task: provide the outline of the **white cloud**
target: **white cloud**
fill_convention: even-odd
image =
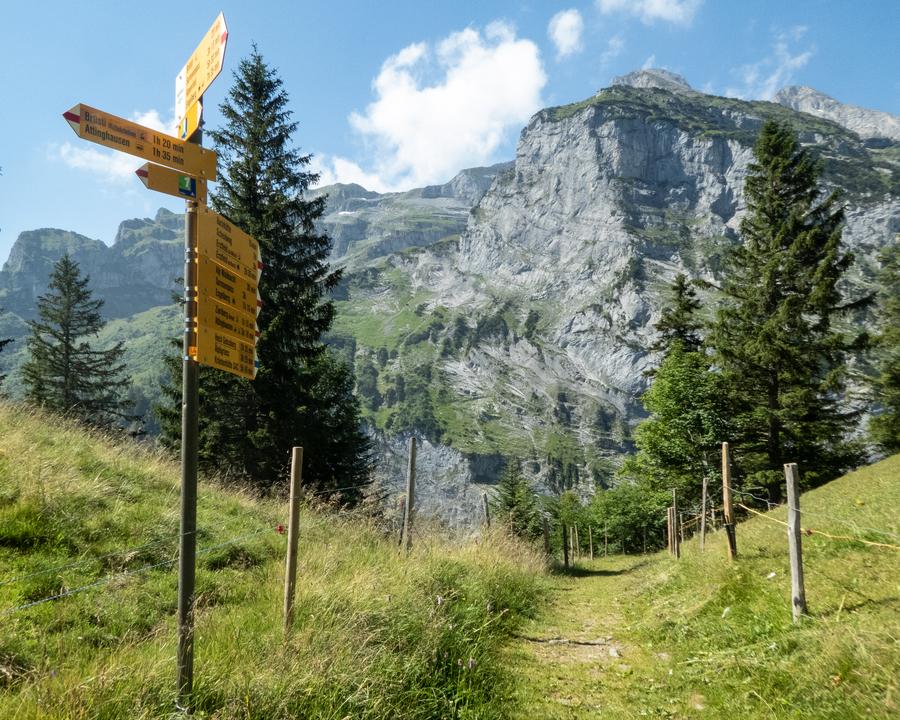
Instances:
[[[582,50],[582,36],[584,25],[582,17],[579,11],[575,9],[568,9],[557,13],[552,17],[548,25],[548,35],[556,47],[558,60],[574,54]]]
[[[779,89],[791,83],[797,71],[803,68],[809,62],[815,51],[812,47],[794,54],[790,46],[791,41],[800,41],[807,30],[802,26],[797,26],[786,32],[779,33],[776,37],[770,55],[756,62],[742,66],[734,72],[740,77],[740,84],[726,88],[725,92],[727,96],[749,99],[757,99],[770,100]]]
[[[655,54],[651,54],[644,62],[640,69],[647,70],[656,67],[656,58]]]
[[[618,12],[622,12],[639,17],[646,25],[658,20],[675,24],[686,25],[690,24],[702,0],[597,0],[596,4],[602,13],[607,14]]]
[[[348,117],[352,128],[361,136],[368,153],[369,170],[346,158],[335,157],[323,159],[323,182],[328,178],[343,182],[365,180],[369,189],[399,189],[444,182],[463,168],[495,161],[494,153],[507,138],[510,130],[518,130],[542,105],[540,92],[547,81],[538,48],[531,40],[516,38],[514,29],[506,23],[493,22],[483,32],[470,28],[451,34],[433,47],[426,43],[414,43],[387,59],[372,84],[376,99],[362,113],[354,112]]]
[[[622,36],[617,34],[609,39],[606,50],[601,55],[601,65],[607,65],[615,58],[621,54],[625,46],[625,42]]]
[[[53,144],[49,146],[49,158],[63,162],[70,167],[98,175],[103,180],[110,182],[117,182],[130,177],[145,162],[139,158],[117,151],[101,149],[85,141],[81,141],[77,144],[67,141],[61,144]],[[130,119],[134,122],[156,130],[170,134],[175,124],[175,120],[163,121],[159,112],[154,109],[143,112],[134,112]]]

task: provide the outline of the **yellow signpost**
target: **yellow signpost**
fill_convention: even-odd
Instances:
[[[202,147],[202,95],[222,70],[227,37],[225,18],[221,12],[176,78],[176,113],[179,120],[174,137],[80,103],[62,114],[79,137],[149,161],[136,172],[147,188],[186,199],[184,286],[185,330],[183,342],[181,516],[179,536],[177,686],[176,710],[190,714],[192,702],[196,552],[196,517],[199,429],[199,363],[253,380],[257,372],[256,343],[258,335],[256,320],[261,304],[257,290],[262,265],[258,242],[206,207],[206,181],[216,180],[216,153]]]
[[[218,332],[223,332],[234,336],[247,343],[255,346],[258,334],[258,330],[256,322],[256,316],[241,312],[227,305],[208,297],[203,297],[198,304],[198,327],[212,329]]]
[[[174,137],[91,107],[82,103],[76,105],[62,115],[80,138],[207,180],[216,180],[216,153],[195,144],[184,142]]]
[[[256,281],[249,280],[219,265],[205,256],[200,256],[198,263],[198,290],[201,300],[208,298],[214,299],[255,318],[261,305],[258,295]]]
[[[222,216],[202,206],[198,214],[198,246],[199,254],[212,260],[240,275],[249,281],[258,282],[262,268],[259,245],[254,238],[236,227]]]
[[[227,28],[224,15],[221,11],[214,22],[188,60],[176,77],[176,115],[179,120],[179,130],[187,117],[189,123],[185,129],[186,134],[182,137],[190,137],[199,125],[201,111],[196,113],[196,124],[191,130],[189,112],[195,103],[200,100],[203,94],[219,74],[223,66],[227,39]]]
[[[203,365],[210,366],[251,380],[256,377],[257,365],[255,346],[227,333],[218,331],[212,328],[201,326],[198,331],[198,345],[196,361]]]
[[[189,199],[196,200],[200,206],[205,206],[207,201],[207,187],[205,181],[152,163],[146,163],[134,172],[147,188],[187,200]]]

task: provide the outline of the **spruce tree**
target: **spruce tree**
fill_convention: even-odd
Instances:
[[[212,199],[212,208],[258,240],[265,265],[259,287],[263,305],[257,321],[261,332],[257,348],[260,366],[256,379],[249,381],[203,367],[200,380],[200,458],[203,468],[244,479],[266,488],[284,481],[292,445],[305,446],[304,485],[331,488],[361,485],[368,475],[368,443],[359,426],[359,411],[350,370],[328,352],[320,337],[332,326],[335,308],[329,296],[342,275],[327,264],[331,240],[314,225],[325,209],[325,197],[307,200],[303,195],[318,178],[307,169],[311,158],[293,149],[291,139],[297,128],[281,81],[255,48],[249,57],[241,61],[225,101],[220,106],[225,126],[209,133],[219,157],[219,187]],[[178,444],[174,408],[162,413],[164,439],[171,447]],[[348,499],[359,495],[358,488],[344,493]]]
[[[760,132],[744,188],[748,211],[740,226],[743,243],[731,250],[726,262],[723,298],[712,334],[712,344],[734,403],[733,412],[739,428],[735,440],[738,465],[749,478],[766,486],[773,500],[780,496],[784,462],[799,462],[806,483],[818,484],[836,476],[859,460],[858,450],[845,439],[853,427],[854,413],[842,409],[846,354],[853,346],[832,326],[843,300],[838,283],[853,257],[840,246],[844,213],[836,192],[825,195],[819,185],[819,168],[807,150],[801,148],[790,126],[768,120]]]
[[[878,307],[880,332],[875,342],[875,352],[877,375],[874,382],[876,413],[870,424],[871,438],[887,453],[900,452],[900,242],[896,242],[881,253],[882,270],[879,274]]]
[[[77,263],[66,254],[54,265],[47,292],[37,299],[38,319],[27,322],[31,332],[25,343],[30,355],[21,370],[28,400],[57,412],[71,414],[88,423],[99,426],[109,426],[125,418],[123,393],[129,382],[123,376],[125,366],[121,361],[124,350],[121,342],[106,350],[93,349],[85,338],[96,335],[105,324],[99,312],[104,301],[92,298],[88,276],[82,277]]]
[[[492,508],[497,521],[507,527],[516,535],[527,538],[534,537],[540,532],[540,521],[536,495],[523,475],[518,460],[509,460],[498,482],[496,495],[492,503]]]
[[[669,302],[662,312],[660,320],[654,325],[659,337],[650,350],[657,352],[666,352],[676,340],[680,343],[682,350],[689,352],[697,351],[701,344],[700,329],[701,325],[695,314],[701,305],[690,282],[683,273],[678,273],[671,287]]]

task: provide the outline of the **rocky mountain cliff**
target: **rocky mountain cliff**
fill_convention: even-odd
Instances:
[[[846,285],[850,294],[860,294],[870,285],[878,251],[900,231],[900,143],[890,140],[891,122],[863,137],[845,124],[776,103],[743,101],[697,93],[683,78],[665,71],[641,71],[624,76],[586,101],[539,111],[522,131],[513,163],[463,171],[447,184],[383,195],[355,185],[331,185],[323,226],[334,238],[333,259],[348,270],[337,296],[337,321],[328,342],[355,366],[365,412],[381,457],[379,479],[387,491],[402,491],[404,443],[412,432],[421,438],[419,459],[422,506],[458,523],[477,515],[482,487],[495,481],[507,458],[517,458],[535,482],[550,490],[575,486],[587,492],[610,481],[619,458],[631,448],[631,430],[642,415],[639,398],[654,359],[648,351],[669,283],[678,271],[714,282],[721,274],[723,252],[736,241],[744,209],[743,186],[757,131],[768,117],[790,122],[822,164],[826,186],[843,190],[848,213],[844,237],[857,256]],[[55,259],[68,249],[85,268],[115,321],[104,337],[109,342],[124,337],[141,357],[161,348],[158,338],[177,334],[177,318],[168,298],[181,262],[181,217],[161,210],[155,219],[124,222],[112,246],[62,231],[23,232],[0,276],[0,306],[27,317]],[[140,372],[146,397],[159,383],[158,360],[151,359]]]
[[[121,223],[112,245],[68,231],[53,229],[43,229],[23,232],[18,237],[0,274],[0,306],[24,319],[34,317],[36,298],[46,291],[48,279],[54,263],[67,252],[90,277],[92,290],[107,301],[102,311],[107,318],[128,317],[151,307],[170,303],[172,291],[177,289],[175,279],[183,274],[184,217],[161,208],[154,219],[132,219]]]
[[[900,118],[885,112],[863,108],[858,106],[842,103],[812,88],[804,86],[789,86],[779,91],[774,97],[773,101],[792,109],[831,120],[854,132],[865,140],[885,140],[900,141]],[[884,143],[874,143],[875,148]]]
[[[522,132],[513,166],[501,171],[474,210],[461,238],[381,258],[349,277],[349,299],[341,303],[339,329],[354,337],[357,365],[378,372],[378,391],[366,398],[372,420],[389,432],[416,430],[427,434],[435,445],[454,448],[470,506],[478,493],[473,469],[484,457],[518,456],[535,481],[549,488],[609,482],[618,457],[629,449],[630,432],[642,413],[639,402],[653,358],[648,351],[668,287],[677,272],[716,282],[726,247],[739,241],[738,228],[744,211],[743,186],[756,134],[767,117],[792,122],[802,140],[823,163],[825,186],[843,189],[848,207],[844,237],[858,257],[847,283],[851,294],[861,294],[870,282],[877,252],[900,231],[900,193],[897,146],[889,143],[873,147],[843,125],[774,104],[715,97],[693,91],[682,78],[660,71],[632,73],[586,101],[538,112]],[[410,378],[416,383],[416,402],[409,401]]]

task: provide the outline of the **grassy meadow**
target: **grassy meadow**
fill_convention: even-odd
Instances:
[[[511,679],[499,662],[500,643],[523,618],[534,613],[545,588],[543,560],[533,551],[497,533],[465,542],[422,527],[409,558],[398,551],[396,536],[365,516],[306,510],[302,511],[294,631],[286,641],[281,630],[285,539],[275,528],[286,519],[286,505],[201,483],[199,505],[195,688],[197,718],[502,718]],[[179,507],[178,468],[171,461],[128,442],[118,442],[18,406],[0,407],[0,594],[0,718],[158,718],[172,715],[175,705],[177,545]],[[99,582],[67,597],[29,607],[21,606]]]

